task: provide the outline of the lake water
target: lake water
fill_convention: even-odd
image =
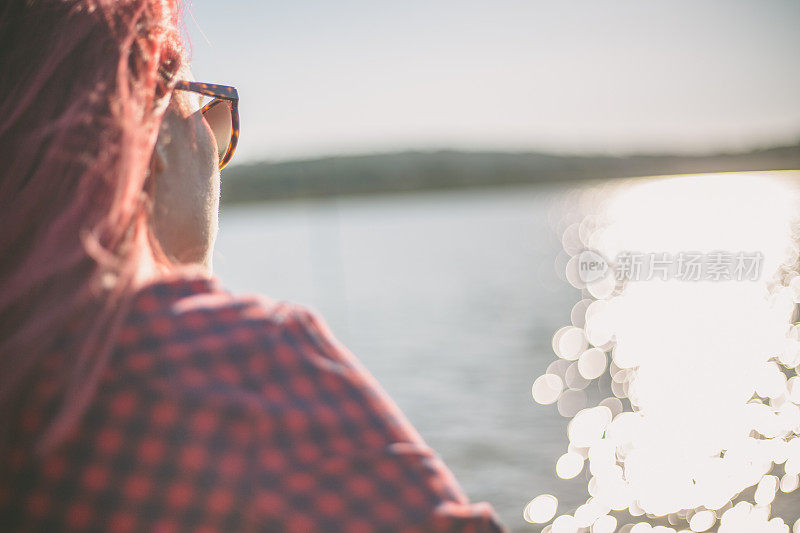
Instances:
[[[551,224],[562,189],[523,188],[414,194],[223,207],[214,270],[233,291],[258,293],[311,306],[322,312],[335,334],[372,372],[427,441],[443,457],[472,501],[489,500],[509,527],[531,530],[520,515],[527,501],[544,491],[556,494],[565,506],[576,506],[586,499],[585,481],[556,482],[553,463],[566,446],[565,423],[553,407],[537,406],[530,397],[531,383],[553,359],[551,340],[554,331],[569,322],[570,310],[581,294],[557,276],[553,261],[561,248],[560,237]]]
[[[800,278],[794,265],[786,280],[795,279],[780,295],[786,316],[768,311],[765,282],[787,257],[794,262],[800,252],[790,228],[798,213],[798,173],[750,174],[655,180],[636,180],[571,189],[555,187],[521,187],[300,201],[289,203],[223,207],[214,268],[234,292],[256,292],[314,307],[326,318],[336,336],[364,363],[453,471],[472,501],[489,501],[513,531],[539,531],[521,518],[526,503],[543,492],[559,497],[559,514],[570,513],[587,500],[588,468],[569,482],[555,476],[555,461],[567,448],[567,422],[553,406],[539,406],[531,399],[531,384],[554,361],[553,333],[576,320],[569,312],[583,296],[606,299],[583,332],[592,341],[604,311],[615,362],[624,354],[640,358],[623,373],[624,387],[634,387],[640,417],[656,431],[652,440],[643,432],[626,449],[650,458],[625,465],[627,477],[640,472],[636,502],[654,490],[664,492],[651,505],[673,511],[701,505],[676,506],[707,464],[722,465],[719,450],[725,450],[727,475],[767,465],[752,481],[707,481],[706,505],[715,489],[725,501],[771,469],[775,475],[793,478],[791,463],[774,451],[761,463],[746,451],[744,464],[735,463],[737,447],[752,436],[750,425],[740,432],[740,412],[755,389],[759,421],[752,427],[781,447],[800,430],[774,428],[775,408],[789,425],[800,412],[800,378],[786,385],[800,367],[800,326],[789,340],[785,339],[792,302],[800,302]],[[602,280],[580,292],[565,281],[566,250],[583,242],[613,258],[613,249],[658,252],[704,251],[759,252],[765,271],[749,282],[654,280],[627,285],[622,294]],[[793,523],[800,504],[796,492],[777,497],[772,511]],[[590,406],[613,393],[611,374],[587,386]],[[799,439],[792,445],[800,467]],[[676,486],[661,483],[672,476]]]

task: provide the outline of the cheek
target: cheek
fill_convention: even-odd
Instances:
[[[169,155],[167,167],[164,171],[164,183],[158,203],[162,205],[164,213],[162,217],[169,229],[188,250],[201,250],[209,248],[213,244],[218,223],[219,197],[219,174],[216,144],[204,119],[198,114],[174,122],[172,130],[172,140],[169,144]]]
[[[213,241],[218,221],[220,186],[220,176],[218,166],[218,159],[216,143],[208,125],[201,115],[196,121],[194,134],[195,140],[194,152],[193,156],[194,160],[193,164],[198,193],[201,197],[196,207],[198,216],[202,216],[204,225],[210,233]]]
[[[196,142],[197,161],[202,167],[213,171],[218,169],[218,154],[216,142],[210,127],[200,113],[195,114],[195,127],[194,135]]]
[[[220,191],[220,180],[218,152],[216,142],[209,126],[200,115],[197,120],[195,133],[196,141],[196,149],[197,177],[201,179],[200,188],[203,192],[205,202],[202,211],[205,219],[205,224],[210,231],[212,242],[216,233],[216,228],[218,224],[218,218]]]

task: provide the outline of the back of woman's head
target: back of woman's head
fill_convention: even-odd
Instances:
[[[149,233],[148,220],[151,201],[146,177],[158,127],[182,56],[176,2],[168,0],[4,0],[0,5],[0,431],[8,431],[16,411],[46,359],[56,353],[64,360],[54,410],[34,436],[40,451],[51,447],[72,427],[86,407],[107,360],[133,292],[134,277],[144,257],[159,257]],[[70,327],[78,334],[64,335]],[[12,436],[4,434],[0,446]]]

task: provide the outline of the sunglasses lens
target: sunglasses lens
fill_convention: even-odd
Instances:
[[[203,112],[203,114],[215,137],[217,145],[219,158],[221,161],[227,150],[231,140],[232,134],[232,120],[231,103],[224,100],[218,100]]]

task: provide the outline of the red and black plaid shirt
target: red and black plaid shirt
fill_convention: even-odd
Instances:
[[[237,298],[224,291],[214,279],[185,279],[159,282],[139,291],[106,373],[86,415],[65,444],[40,461],[20,449],[10,457],[11,475],[0,480],[0,531],[346,531],[499,531],[503,530],[489,504],[469,504],[449,470],[427,445],[372,377],[334,336],[319,315],[305,308],[264,298]],[[42,377],[20,417],[20,431],[36,426],[52,386]]]

